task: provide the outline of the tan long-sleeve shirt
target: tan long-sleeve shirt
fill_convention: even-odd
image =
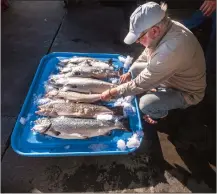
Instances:
[[[117,87],[119,94],[125,96],[130,95],[134,95],[143,93],[149,90],[162,84],[167,87],[176,89],[182,91],[183,95],[185,99],[188,104],[196,104],[200,102],[203,98],[205,93],[206,83],[206,78],[205,59],[203,51],[198,41],[191,31],[184,26],[178,22],[172,20],[172,25],[168,31],[160,41],[152,52],[149,56],[140,56],[139,61],[135,61],[141,63],[143,59],[145,63],[149,62],[148,63],[144,70],[134,79],[127,83],[122,84]],[[144,51],[141,55],[146,55]]]

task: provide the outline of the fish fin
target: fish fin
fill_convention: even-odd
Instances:
[[[112,131],[107,131],[109,132],[105,132],[104,134],[101,135],[104,136],[111,136],[112,135]]]
[[[78,140],[79,139],[88,139],[89,137],[88,136],[84,136],[78,133],[74,133],[70,134],[71,137],[77,137]],[[76,138],[75,138],[75,139],[76,139]]]
[[[56,136],[58,136],[62,133],[53,129],[51,129],[50,132],[51,132]]]
[[[123,67],[121,67],[118,71],[118,76],[124,75],[123,74]]]
[[[118,121],[121,122],[123,128],[121,129],[125,131],[131,132],[131,131],[129,123],[129,118],[122,118]]]
[[[114,115],[124,116],[123,115],[123,107],[122,106],[118,106],[116,107],[110,107],[109,109],[113,111]]]

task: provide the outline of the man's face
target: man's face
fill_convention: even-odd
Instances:
[[[153,26],[153,27],[142,33],[138,39],[137,39],[136,43],[139,43],[145,47],[149,47],[154,40],[159,36],[160,32],[160,28],[157,26]]]

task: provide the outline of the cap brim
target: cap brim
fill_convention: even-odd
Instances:
[[[129,32],[126,37],[125,36],[124,42],[129,45],[135,43],[138,38],[139,38],[140,34],[136,34],[131,32]]]

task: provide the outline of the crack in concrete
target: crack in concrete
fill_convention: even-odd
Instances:
[[[58,34],[60,30],[63,23],[65,17],[67,13],[67,11],[64,12],[66,13],[64,13],[60,23],[55,33],[51,43],[48,49],[47,54],[49,54],[53,45]]]

